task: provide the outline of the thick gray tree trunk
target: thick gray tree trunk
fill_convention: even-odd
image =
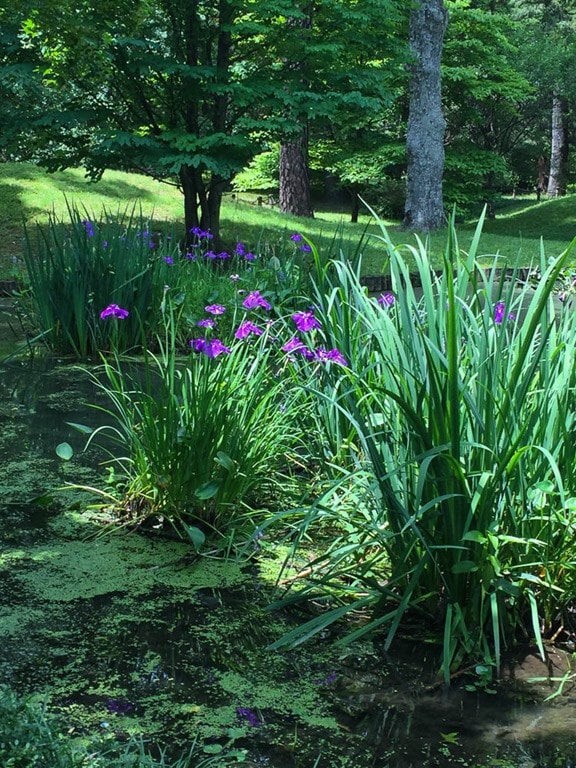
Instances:
[[[547,191],[548,196],[560,196],[566,193],[568,170],[568,161],[569,147],[566,114],[566,106],[564,101],[558,94],[553,94],[550,168]]]
[[[410,45],[413,57],[409,87],[409,112],[407,136],[407,194],[405,207],[404,228],[425,232],[444,226],[446,220],[443,201],[442,180],[444,168],[444,143],[445,125],[441,97],[441,58],[448,15],[443,0],[418,0],[411,13],[410,22]]]
[[[291,140],[286,140],[281,144],[280,153],[279,176],[279,207],[281,212],[309,218],[313,217],[310,192],[308,160],[307,131],[303,130],[298,138]]]

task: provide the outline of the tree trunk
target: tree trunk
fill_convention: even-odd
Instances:
[[[550,168],[547,191],[548,196],[563,196],[566,192],[568,169],[568,159],[569,147],[566,114],[566,107],[564,99],[553,93]]]
[[[358,223],[360,207],[360,198],[358,190],[358,185],[352,184],[347,188],[351,198],[351,216],[350,223]]]
[[[303,217],[313,218],[313,209],[312,211],[310,192],[308,168],[308,151],[307,130],[302,130],[301,134],[295,139],[283,142],[280,148],[279,181],[279,207],[281,212]]]
[[[281,212],[312,219],[314,215],[312,211],[309,177],[308,150],[308,127],[305,115],[299,115],[295,117],[300,127],[298,135],[288,138],[281,143],[279,169],[279,208]],[[312,25],[312,4],[305,9],[306,15],[298,18],[289,16],[285,22],[288,27],[294,29],[310,29]],[[302,62],[297,60],[288,60],[284,63],[288,70],[299,72],[302,68]],[[306,86],[302,79],[301,87]]]
[[[220,236],[220,219],[222,195],[226,181],[217,176],[212,179],[211,188],[207,191],[201,172],[192,166],[182,166],[179,175],[180,184],[184,198],[184,214],[186,233],[186,240],[192,240],[191,229],[198,227],[205,231],[209,231],[213,234],[215,247],[219,242]]]
[[[409,111],[407,137],[407,195],[405,209],[404,226],[408,229],[426,232],[443,226],[446,220],[443,201],[442,180],[444,165],[444,144],[445,122],[442,109],[441,94],[441,57],[448,16],[443,0],[420,0],[410,14],[410,45],[414,61],[412,65],[409,87]]]

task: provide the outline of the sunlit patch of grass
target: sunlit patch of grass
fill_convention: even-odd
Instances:
[[[23,243],[22,223],[47,223],[49,212],[63,218],[67,211],[66,201],[93,211],[97,217],[104,208],[112,212],[135,204],[157,229],[168,223],[176,235],[184,232],[182,195],[177,188],[137,174],[107,171],[100,182],[93,183],[86,179],[82,169],[73,169],[53,174],[31,164],[7,163],[0,165],[0,230],[3,236],[0,245],[0,278],[7,278],[19,270],[17,260],[21,258]],[[259,205],[257,196],[244,193],[240,196],[225,195],[222,210],[222,234],[225,246],[232,249],[239,240],[251,249],[271,253],[282,252],[294,231],[315,242],[322,252],[337,255],[341,252],[348,258],[363,253],[363,274],[380,274],[386,270],[385,248],[378,236],[379,230],[368,211],[361,214],[359,223],[352,224],[346,212],[319,207],[313,220],[281,214],[277,206]],[[485,222],[482,242],[483,254],[490,256],[498,253],[508,263],[526,265],[539,258],[541,238],[545,243],[547,255],[560,254],[576,234],[573,212],[574,194],[562,198],[538,201],[532,196],[504,198],[496,205],[496,218]],[[426,238],[432,266],[441,267],[446,230],[439,230]],[[415,236],[402,230],[399,222],[385,221],[392,241],[396,244],[407,242],[416,245]],[[470,246],[477,218],[461,223],[458,229],[461,248],[466,251]]]

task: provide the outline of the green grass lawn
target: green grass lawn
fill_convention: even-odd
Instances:
[[[0,163],[0,225],[3,236],[0,242],[0,278],[9,277],[14,270],[14,259],[21,259],[23,244],[23,224],[45,223],[50,211],[63,218],[66,214],[66,201],[85,208],[97,218],[104,207],[111,212],[135,205],[157,227],[170,226],[177,234],[183,231],[183,201],[178,189],[139,175],[108,171],[99,183],[88,182],[80,168],[51,174],[32,164]],[[380,274],[384,267],[384,252],[378,236],[380,229],[368,212],[360,216],[360,223],[351,224],[346,213],[319,210],[314,219],[304,219],[280,214],[276,208],[256,205],[256,195],[243,194],[237,197],[226,196],[222,213],[222,233],[227,245],[233,246],[239,239],[253,249],[261,248],[270,253],[283,249],[291,233],[298,232],[314,241],[320,249],[352,255],[360,248],[363,254],[363,273]],[[510,263],[528,264],[539,257],[541,238],[548,256],[558,255],[576,235],[576,196],[572,195],[559,199],[536,202],[535,197],[503,200],[497,209],[497,218],[485,222],[480,254],[499,254]],[[399,222],[384,221],[394,242],[415,244],[415,236],[400,230]],[[469,246],[477,222],[472,220],[458,225],[459,246],[465,251]],[[430,235],[430,252],[440,260],[446,237],[445,229]]]

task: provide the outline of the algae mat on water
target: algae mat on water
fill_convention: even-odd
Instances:
[[[102,733],[122,740],[139,733],[177,757],[195,744],[202,754],[216,756],[218,767],[242,762],[273,768],[398,768],[411,765],[518,766],[526,744],[517,744],[540,713],[527,707],[522,730],[502,700],[455,690],[450,698],[426,687],[433,677],[410,661],[387,657],[377,643],[335,650],[330,637],[280,653],[266,647],[290,628],[296,618],[267,611],[274,581],[287,550],[266,539],[252,560],[244,563],[195,555],[187,544],[135,533],[93,536],[98,529],[83,514],[68,512],[37,514],[33,520],[13,509],[0,553],[3,602],[0,611],[0,676],[19,693],[43,693],[52,709],[66,719],[71,735]],[[521,764],[551,766],[549,747],[544,761]],[[559,709],[556,723],[567,718],[567,709]],[[490,762],[498,741],[497,763]]]
[[[481,700],[456,691],[452,700],[426,689],[430,674],[399,658],[389,659],[377,643],[336,650],[327,635],[319,641],[280,653],[267,650],[268,645],[289,629],[295,617],[268,612],[272,585],[287,550],[273,542],[261,541],[262,549],[247,563],[196,556],[187,544],[134,533],[93,536],[96,529],[84,514],[65,512],[17,521],[15,512],[10,519],[11,530],[0,551],[0,577],[4,585],[0,619],[0,676],[19,693],[43,693],[51,709],[66,719],[71,735],[102,733],[121,740],[140,733],[176,757],[196,744],[200,754],[216,756],[218,767],[242,762],[272,768],[398,768],[410,765],[515,766],[521,763],[506,758],[519,731],[510,722],[509,713],[494,700],[491,720]],[[501,739],[498,763],[489,762],[495,739]],[[20,543],[14,530],[25,532]]]
[[[334,652],[308,648],[297,653],[273,653],[265,649],[288,625],[266,611],[270,588],[255,566],[192,555],[189,545],[135,534],[111,534],[86,540],[83,519],[70,513],[49,519],[47,529],[39,529],[36,543],[20,546],[13,540],[0,552],[0,567],[8,598],[0,610],[1,668],[3,678],[20,692],[38,691],[47,694],[51,707],[64,714],[75,731],[112,730],[120,737],[140,732],[177,752],[199,739],[209,754],[221,749],[234,760],[246,754],[275,756],[275,765],[292,765],[301,750],[310,757],[332,754],[334,738],[341,734],[325,690],[330,688]],[[345,751],[357,754],[360,744]]]

